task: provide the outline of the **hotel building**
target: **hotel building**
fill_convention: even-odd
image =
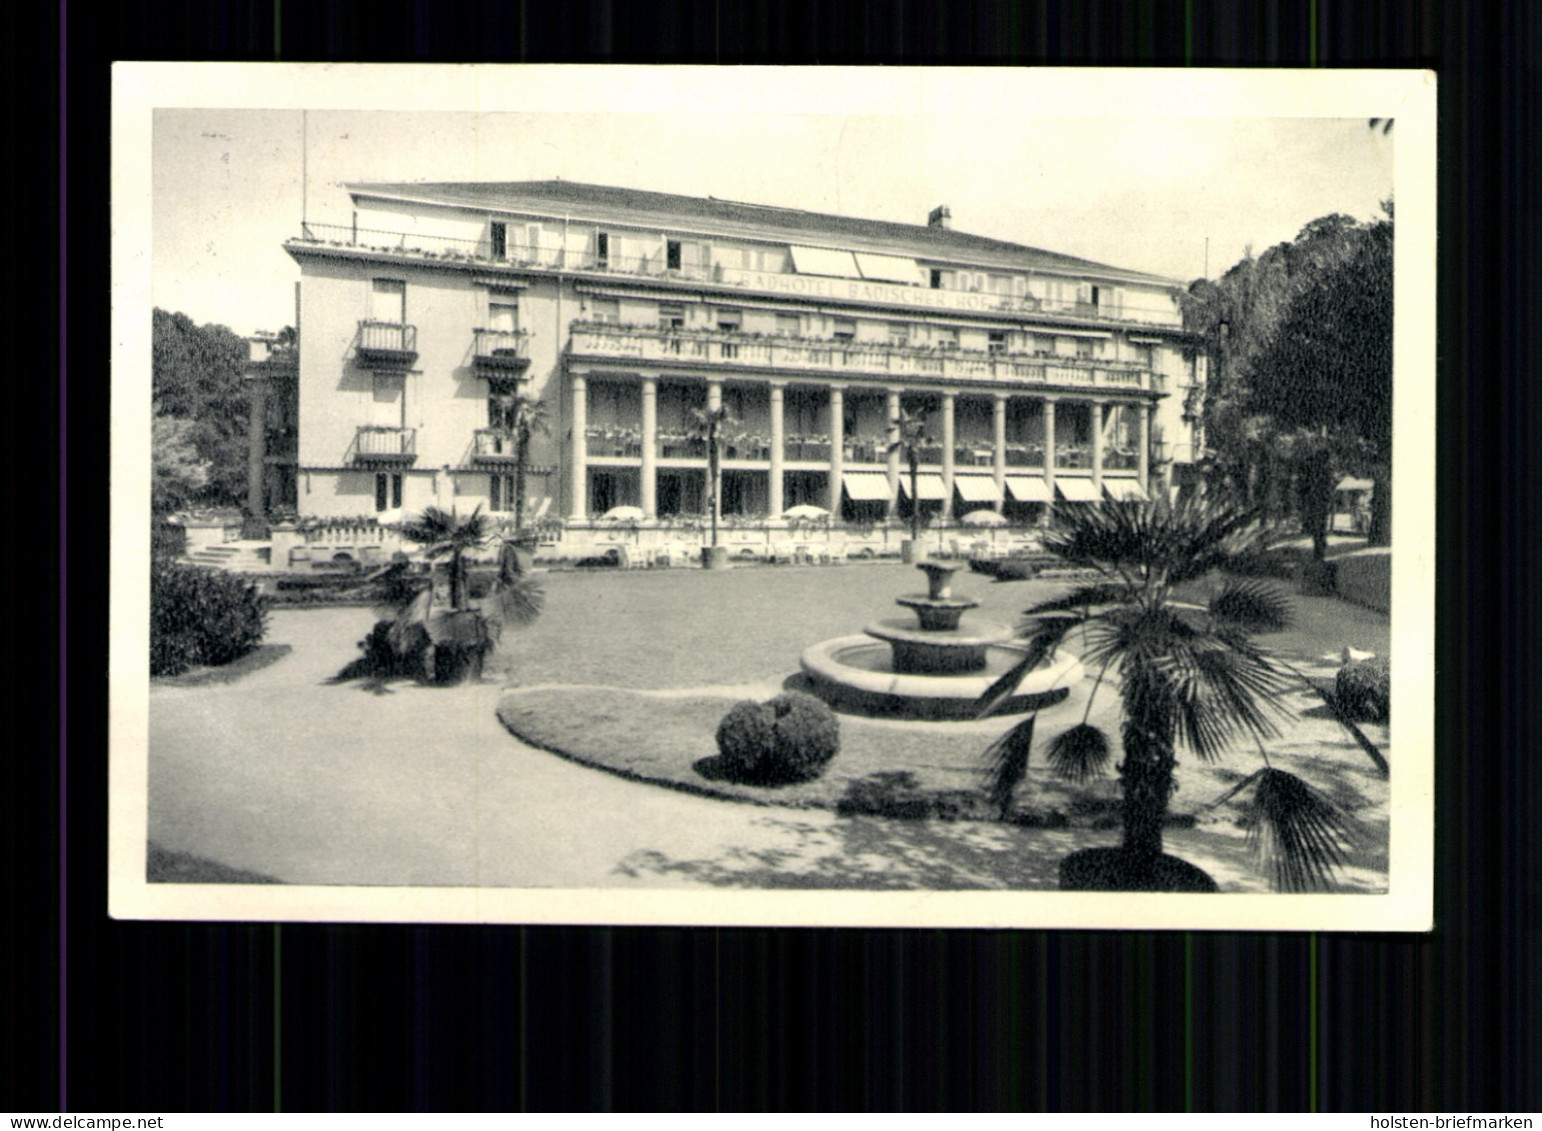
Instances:
[[[570,541],[615,507],[638,507],[643,528],[705,511],[708,456],[693,410],[729,409],[720,504],[725,519],[773,526],[788,507],[812,503],[855,527],[902,520],[919,504],[931,521],[989,508],[1028,522],[1059,501],[1127,500],[1184,487],[1193,469],[1205,360],[1181,326],[1175,281],[955,230],[945,206],[917,225],[561,181],[352,185],[348,225],[309,223],[284,246],[300,266],[298,380],[271,365],[257,368],[253,463],[253,509],[292,508],[302,517],[395,520],[430,506],[512,513],[517,445],[507,423],[510,397],[536,397],[544,407],[550,434],[535,433],[526,457],[526,517],[560,520]],[[926,422],[916,500],[893,433],[900,414]]]

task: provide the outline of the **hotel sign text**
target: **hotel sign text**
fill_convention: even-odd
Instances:
[[[904,306],[921,309],[954,311],[966,313],[1025,313],[1034,311],[1034,303],[994,293],[948,291],[867,280],[723,269],[722,282],[757,290],[806,299],[819,299]]]

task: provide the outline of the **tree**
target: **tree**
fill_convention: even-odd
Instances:
[[[902,410],[889,422],[896,438],[889,444],[887,450],[891,452],[898,450],[907,462],[910,482],[911,510],[911,534],[913,545],[920,547],[920,503],[918,491],[920,448],[928,439],[928,419],[921,414],[910,414]]]
[[[433,576],[413,576],[406,561],[393,563],[370,580],[386,590],[387,599],[377,610],[378,624],[366,646],[365,659],[345,670],[344,678],[358,673],[377,676],[414,671],[440,683],[479,678],[484,658],[498,643],[504,625],[528,623],[539,614],[545,596],[536,581],[521,572],[518,559],[507,544],[500,556],[497,577],[490,594],[491,608],[476,606],[470,596],[468,554],[490,546],[496,536],[479,507],[464,521],[452,512],[432,507],[400,527],[403,539],[423,545],[422,555],[431,563],[447,557],[448,609],[435,611]]]
[[[1062,887],[1110,890],[1215,890],[1209,876],[1163,852],[1163,830],[1180,744],[1204,761],[1217,760],[1236,740],[1255,740],[1265,764],[1225,796],[1248,792],[1254,842],[1277,888],[1294,891],[1323,886],[1343,857],[1348,821],[1332,802],[1297,777],[1270,766],[1263,743],[1279,734],[1278,724],[1290,717],[1280,697],[1295,685],[1315,690],[1298,671],[1254,645],[1250,633],[1287,622],[1289,606],[1273,587],[1253,581],[1227,581],[1203,608],[1176,598],[1176,587],[1197,581],[1238,556],[1266,546],[1274,535],[1255,513],[1200,499],[1078,509],[1059,515],[1044,547],[1071,565],[1096,569],[1101,579],[1027,610],[1025,658],[987,690],[978,705],[982,717],[1000,708],[1014,693],[1022,678],[1077,630],[1086,645],[1083,662],[1098,672],[1093,698],[1112,675],[1123,699],[1120,728],[1123,845],[1117,849],[1085,849],[1062,862]],[[1054,773],[1082,782],[1103,772],[1110,758],[1110,739],[1084,719],[1049,741],[1045,757]],[[1037,712],[1002,736],[989,750],[992,795],[1004,809],[1028,768]],[[1340,713],[1339,719],[1384,772],[1386,763],[1374,745]]]
[[[543,401],[522,393],[501,393],[496,396],[500,426],[514,435],[516,456],[514,494],[514,531],[517,539],[523,527],[530,443],[534,434],[550,435],[550,419],[547,407]]]
[[[164,414],[156,404],[152,421],[152,456],[151,499],[152,513],[163,514],[185,505],[203,490],[209,480],[209,464],[199,458],[193,435],[194,422]]]
[[[708,506],[710,525],[710,545],[715,548],[718,544],[718,529],[720,517],[721,474],[722,450],[726,439],[735,432],[740,422],[726,408],[721,406],[715,409],[704,409],[692,410],[694,422],[693,434],[704,441],[707,449],[708,467]]]
[[[244,502],[247,476],[249,404],[243,378],[250,352],[247,341],[221,325],[196,326],[187,315],[156,309],[152,313],[152,395],[165,416],[189,422],[181,437],[191,443],[208,470],[206,481],[182,502],[218,506],[237,506]]]

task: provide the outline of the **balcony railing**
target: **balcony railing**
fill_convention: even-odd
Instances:
[[[358,325],[356,352],[359,360],[368,365],[402,368],[410,366],[417,358],[417,329],[415,325],[374,320],[362,320]]]
[[[370,463],[411,463],[416,459],[415,440],[415,428],[372,426],[359,426],[356,433],[354,448],[354,457],[357,462]]]
[[[1103,455],[1103,466],[1105,470],[1137,470],[1138,462],[1138,454],[1134,449],[1112,448],[1105,448]]]
[[[494,465],[510,465],[517,462],[519,447],[517,437],[510,431],[493,428],[475,430],[472,454],[473,462]]]
[[[813,370],[833,374],[904,376],[990,383],[1021,383],[1051,386],[1092,386],[1137,389],[1146,387],[1151,371],[1134,365],[1097,359],[1041,358],[1035,356],[952,349],[932,350],[875,343],[870,345],[706,331],[679,331],[601,323],[574,323],[569,348],[573,356],[624,359],[631,361],[726,363],[739,368],[781,370]]]
[[[473,331],[474,341],[474,355],[477,367],[484,370],[507,371],[519,371],[528,367],[530,361],[528,347],[529,336],[527,331],[477,329]]]
[[[872,437],[851,437],[843,440],[843,457],[847,463],[858,463],[877,464],[886,462],[888,442],[886,438]]]
[[[793,462],[801,461],[827,463],[831,453],[831,442],[827,439],[819,439],[804,437],[792,437],[784,440],[784,459]]]
[[[641,432],[634,429],[599,426],[586,428],[585,436],[587,456],[595,458],[641,458]]]

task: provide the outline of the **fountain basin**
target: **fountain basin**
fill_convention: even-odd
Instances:
[[[867,635],[889,644],[892,650],[892,671],[902,674],[930,674],[948,676],[980,671],[986,667],[987,649],[1011,639],[1013,634],[1009,628],[991,623],[975,623],[944,632],[922,626],[918,629],[913,622],[897,617],[876,622],[863,629]]]
[[[898,597],[895,603],[911,609],[917,614],[921,629],[932,632],[956,630],[963,613],[978,606],[978,601],[960,598],[935,598],[918,595]]]
[[[974,718],[977,702],[992,683],[1022,658],[1023,648],[1009,643],[985,643],[983,667],[972,673],[948,675],[907,673],[894,670],[891,644],[864,634],[828,639],[805,650],[799,661],[813,691],[839,710],[912,719],[955,720]],[[1058,651],[1023,678],[1017,693],[1005,704],[1001,713],[1023,713],[1060,702],[1086,676],[1082,663],[1068,652]]]

